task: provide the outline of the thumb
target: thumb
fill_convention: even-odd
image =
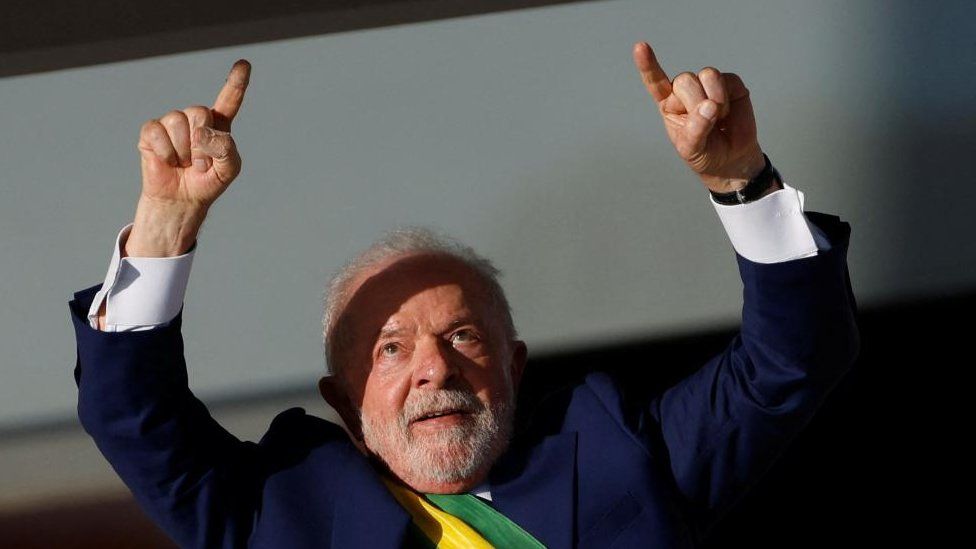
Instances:
[[[709,98],[700,102],[697,108],[689,114],[685,128],[685,159],[690,160],[704,152],[707,144],[709,135],[718,117],[719,106]]]
[[[193,160],[194,170],[204,172],[212,167],[217,177],[222,183],[227,184],[239,174],[241,166],[241,160],[234,140],[230,133],[221,131],[206,127],[199,127],[194,130],[192,138],[191,153]]]

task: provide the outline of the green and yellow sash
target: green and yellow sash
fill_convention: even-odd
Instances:
[[[401,506],[411,515],[416,541],[425,546],[441,549],[485,549],[495,547],[521,549],[545,549],[544,545],[523,529],[488,504],[471,494],[419,494],[401,484],[384,477],[383,481]]]

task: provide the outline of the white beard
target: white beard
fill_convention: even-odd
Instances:
[[[508,399],[488,407],[469,391],[454,389],[432,391],[420,391],[407,403],[397,419],[383,424],[359,411],[365,445],[389,467],[391,462],[397,462],[392,456],[400,456],[410,478],[443,483],[454,483],[470,477],[482,468],[489,461],[493,462],[507,447],[513,426],[515,402],[514,393],[510,391]],[[415,437],[410,429],[410,420],[431,410],[460,409],[470,412],[461,423]]]

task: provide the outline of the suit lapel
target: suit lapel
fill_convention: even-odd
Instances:
[[[538,444],[521,446],[516,442],[491,469],[489,481],[493,507],[530,533],[550,549],[569,548],[573,546],[576,504],[576,467],[577,433],[571,432],[543,438]],[[411,518],[389,492],[367,459],[351,459],[343,472],[342,494],[338,499],[332,531],[332,547],[403,547]]]
[[[575,529],[576,465],[577,436],[574,431],[544,438],[537,444],[524,447],[514,446],[505,454],[493,468],[489,476],[492,504],[495,508],[534,536],[550,549],[572,547]]]
[[[408,514],[395,500],[367,459],[351,459],[348,468],[344,473],[343,492],[339,496],[333,526],[331,547],[403,547],[410,519]]]

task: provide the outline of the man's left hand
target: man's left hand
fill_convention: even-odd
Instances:
[[[752,178],[761,172],[765,164],[761,148],[758,143],[755,119],[748,90],[735,73],[723,73],[712,67],[703,68],[698,73],[682,72],[671,81],[660,66],[650,45],[645,42],[638,42],[633,49],[634,62],[648,91],[656,103],[669,137],[679,155],[700,178],[708,189],[721,194],[741,189]]]

